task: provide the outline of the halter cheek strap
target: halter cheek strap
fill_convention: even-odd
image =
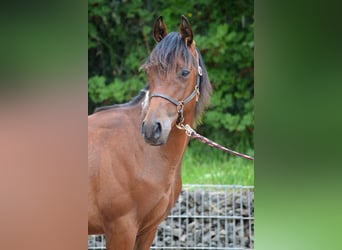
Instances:
[[[196,97],[196,101],[197,103],[200,95],[199,87],[201,82],[202,73],[202,69],[199,65],[199,60],[198,62],[198,71],[197,80],[195,88],[191,94],[186,98],[184,100],[180,101],[169,96],[161,93],[154,93],[150,96],[150,100],[153,97],[160,97],[165,99],[176,105],[177,111],[179,115],[178,117],[177,124],[177,125],[183,123],[184,119],[184,106],[190,102],[195,97]]]

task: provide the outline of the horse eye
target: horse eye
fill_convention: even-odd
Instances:
[[[190,71],[185,69],[185,70],[182,71],[182,77],[187,77],[189,75]]]

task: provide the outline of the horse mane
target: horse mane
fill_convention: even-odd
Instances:
[[[138,103],[145,98],[145,96],[149,88],[149,85],[147,85],[142,89],[141,89],[137,96],[136,95],[133,99],[126,103],[120,104],[116,104],[99,107],[96,108],[94,112],[95,113],[99,112],[116,108],[119,108],[132,106]]]
[[[210,97],[212,93],[212,88],[206,68],[201,54],[199,50],[196,48],[197,53],[199,56],[199,65],[202,69],[202,75],[199,88],[200,94],[198,102],[196,106],[195,113],[195,117],[197,122],[200,122],[200,119],[206,107],[208,107],[210,103]]]
[[[180,56],[188,67],[193,67],[197,68],[197,64],[196,60],[189,50],[178,32],[171,32],[158,43],[152,51],[150,55],[140,69],[146,70],[152,66],[157,66],[160,74],[165,74],[177,71],[176,70],[176,61]],[[207,71],[201,54],[197,48],[196,48],[199,58],[199,64],[202,69],[202,74],[199,89],[200,87],[200,96],[195,111],[195,118],[198,123],[204,110],[209,105],[212,89]],[[127,103],[110,105],[96,108],[94,113],[120,107],[126,107],[134,105],[141,101],[145,97],[150,85],[146,85],[137,96]]]

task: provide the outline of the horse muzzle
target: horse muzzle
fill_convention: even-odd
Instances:
[[[141,132],[146,143],[151,144],[149,145],[157,146],[162,145],[166,143],[171,130],[171,122],[168,118],[167,120],[163,122],[159,121],[146,121],[148,120],[143,121],[141,128]]]

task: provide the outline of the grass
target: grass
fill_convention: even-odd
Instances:
[[[192,141],[186,152],[183,162],[182,173],[183,184],[218,184],[241,185],[254,185],[254,162],[237,156],[230,155],[224,152],[201,143],[197,141]]]

